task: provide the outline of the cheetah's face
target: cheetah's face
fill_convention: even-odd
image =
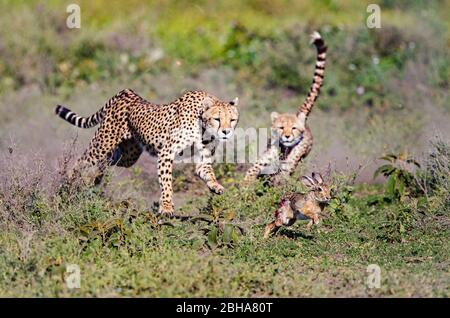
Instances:
[[[237,124],[239,117],[239,113],[237,109],[238,99],[236,98],[235,100],[228,103],[217,100],[213,101],[203,114],[203,125],[209,134],[213,136],[221,141],[226,141],[230,139],[233,135],[234,130]]]
[[[272,132],[274,139],[277,139],[282,144],[287,147],[291,147],[295,145],[302,140],[306,125],[306,116],[302,113],[299,115],[291,114],[287,113],[283,114],[279,114],[276,112],[272,112],[271,116],[272,122]]]

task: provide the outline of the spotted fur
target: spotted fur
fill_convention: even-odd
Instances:
[[[326,54],[327,48],[322,38],[318,32],[314,32],[311,36],[312,42],[315,46],[317,50],[317,57],[312,85],[309,90],[307,98],[300,106],[295,114],[286,113],[282,114],[275,112],[271,113],[272,124],[271,128],[272,132],[272,137],[268,149],[247,172],[245,178],[245,182],[251,182],[261,175],[270,175],[272,184],[277,184],[293,173],[301,160],[308,155],[311,150],[313,143],[313,138],[309,127],[306,121],[313,106],[318,97],[323,81]]]
[[[55,110],[59,116],[77,127],[88,128],[100,124],[100,126],[85,152],[77,162],[73,171],[71,179],[81,176],[81,171],[87,168],[95,170],[96,182],[100,182],[106,166],[115,164],[119,166],[130,167],[137,161],[144,150],[158,157],[158,176],[161,190],[160,203],[160,213],[173,214],[172,166],[175,156],[188,147],[194,146],[198,149],[201,160],[196,166],[196,173],[207,185],[210,190],[218,194],[223,193],[224,189],[216,180],[212,167],[212,155],[218,142],[228,140],[233,134],[239,115],[237,108],[237,99],[231,102],[223,102],[214,96],[202,91],[189,91],[176,100],[167,104],[155,104],[146,100],[130,89],[125,89],[112,98],[97,112],[89,117],[81,117],[60,105]],[[203,136],[208,136],[206,141]]]

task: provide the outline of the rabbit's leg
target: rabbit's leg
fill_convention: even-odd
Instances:
[[[313,219],[313,223],[316,224],[318,224],[320,221],[319,217],[316,213],[316,215],[314,215]]]
[[[310,231],[313,224],[315,225],[319,223],[320,221],[319,217],[316,213],[315,216],[314,214],[308,223],[307,226],[307,230]]]
[[[276,220],[266,225],[264,233],[264,237],[265,239],[268,238],[271,233],[275,233],[282,225],[282,221],[277,218]]]

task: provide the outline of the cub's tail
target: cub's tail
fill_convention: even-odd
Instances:
[[[302,113],[306,116],[309,114],[313,106],[319,95],[321,87],[323,83],[325,64],[327,48],[323,39],[319,33],[316,31],[311,34],[311,43],[314,44],[317,50],[317,57],[313,79],[307,98],[299,108],[298,110],[298,114]]]

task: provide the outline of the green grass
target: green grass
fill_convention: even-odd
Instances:
[[[94,235],[87,240],[73,223],[77,224],[75,220],[60,221],[65,233],[39,233],[47,230],[45,226],[33,233],[30,241],[14,232],[3,232],[1,236],[2,250],[0,257],[1,278],[0,289],[1,296],[158,296],[210,297],[253,296],[339,296],[416,296],[427,297],[432,296],[449,297],[448,278],[449,233],[448,227],[419,228],[405,235],[403,242],[387,242],[379,238],[374,224],[382,222],[385,214],[358,210],[358,220],[350,222],[329,218],[313,233],[305,233],[304,224],[282,230],[279,235],[266,241],[262,241],[262,225],[249,218],[244,219],[246,234],[231,246],[210,247],[202,229],[207,224],[173,221],[173,225],[152,226],[151,221],[142,215],[128,222],[128,210],[120,218],[124,223],[123,232],[116,230],[105,240],[99,235]],[[92,219],[109,218],[118,211],[108,207],[106,201],[97,206],[81,205],[78,211],[66,210],[66,214],[91,214]],[[68,264],[78,264],[81,269],[82,281],[80,290],[69,290],[64,283],[63,275]],[[382,269],[382,288],[370,291],[365,284],[366,268],[369,264],[378,264]]]
[[[448,270],[450,247],[448,240],[450,219],[448,201],[434,211],[429,204],[420,208],[420,199],[407,197],[399,202],[384,199],[381,186],[350,186],[343,175],[334,177],[336,193],[319,226],[308,232],[303,222],[281,229],[278,234],[266,240],[262,238],[263,227],[271,218],[281,194],[288,190],[301,189],[294,180],[283,188],[265,188],[262,184],[246,189],[239,189],[230,184],[224,196],[200,196],[188,201],[177,210],[177,215],[196,218],[161,220],[161,225],[149,209],[140,207],[137,200],[117,200],[104,192],[109,186],[82,190],[70,196],[65,195],[47,196],[28,184],[11,188],[21,192],[22,201],[6,197],[2,199],[2,221],[0,263],[0,295],[5,296],[69,297],[74,296],[207,297],[301,297],[305,296],[334,297],[446,297],[450,295]],[[65,283],[66,267],[70,264],[77,264],[81,270],[81,289],[69,289]],[[366,283],[367,275],[366,271],[369,264],[378,264],[382,271],[381,288],[369,289]],[[221,181],[238,176],[232,170],[221,174]],[[135,183],[129,183],[127,187],[140,185],[134,176]]]

